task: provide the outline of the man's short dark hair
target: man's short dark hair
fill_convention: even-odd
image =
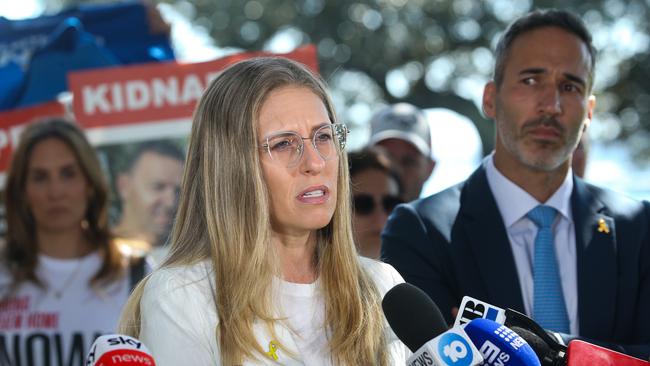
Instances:
[[[546,10],[537,10],[529,13],[519,18],[511,23],[499,40],[496,48],[495,57],[495,61],[494,80],[497,86],[500,86],[503,80],[505,67],[510,49],[515,39],[525,33],[544,27],[557,27],[575,35],[582,40],[589,50],[590,58],[590,68],[588,78],[589,91],[593,85],[596,52],[592,42],[592,37],[582,20],[574,14],[565,10],[551,9]]]
[[[179,146],[169,141],[161,140],[157,140],[151,141],[144,142],[138,145],[130,158],[126,163],[125,171],[130,172],[143,154],[148,153],[153,153],[176,160],[183,163],[185,159],[185,155]]]

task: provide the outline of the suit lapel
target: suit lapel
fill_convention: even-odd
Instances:
[[[614,219],[608,215],[606,207],[589,191],[587,185],[581,180],[575,177],[571,203],[576,235],[578,296],[578,311],[580,326],[580,335],[605,339],[611,335],[614,327],[614,316],[616,308],[617,280],[616,231]]]
[[[523,301],[518,276],[512,251],[503,220],[488,184],[484,166],[482,165],[468,180],[461,193],[461,206],[456,224],[467,239],[467,245],[474,258],[467,263],[476,263],[480,278],[489,298],[484,300],[499,306],[512,308],[519,311],[524,312]]]

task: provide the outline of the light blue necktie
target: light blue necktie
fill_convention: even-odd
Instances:
[[[569,323],[555,254],[554,237],[552,226],[557,213],[555,209],[549,206],[539,205],[528,213],[528,218],[534,222],[538,229],[535,239],[535,245],[533,269],[534,286],[533,295],[533,317],[543,328],[569,334]]]

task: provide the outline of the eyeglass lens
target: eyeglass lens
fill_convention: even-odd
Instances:
[[[300,159],[304,150],[304,140],[310,138],[304,138],[294,132],[284,132],[267,138],[267,148],[272,159],[280,161],[289,166],[295,165]],[[313,134],[311,138],[312,144],[320,156],[324,160],[329,160],[337,154],[337,148],[335,139],[341,139],[335,124],[328,124],[317,129]],[[344,144],[344,142],[339,141],[339,144]],[[345,139],[345,133],[342,138]]]
[[[355,214],[368,215],[374,212],[376,208],[377,204],[374,196],[367,194],[360,193],[353,196]],[[395,207],[404,202],[399,197],[391,195],[385,195],[381,197],[381,205],[383,209],[386,214],[390,214]]]

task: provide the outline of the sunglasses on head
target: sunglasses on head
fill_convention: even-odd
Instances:
[[[384,195],[380,197],[381,202],[377,202],[373,195],[362,193],[354,194],[353,198],[354,210],[355,214],[366,215],[373,213],[377,206],[380,204],[386,214],[390,214],[395,207],[399,204],[403,203],[403,200],[396,196],[392,195]]]

